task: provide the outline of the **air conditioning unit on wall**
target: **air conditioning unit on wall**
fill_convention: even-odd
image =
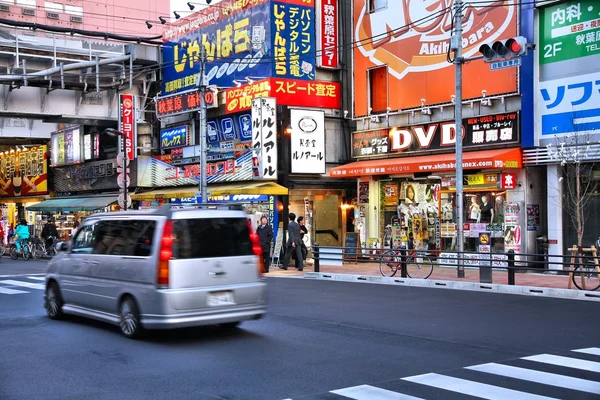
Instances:
[[[78,23],[83,23],[83,17],[79,16],[71,16],[70,18],[71,22]]]

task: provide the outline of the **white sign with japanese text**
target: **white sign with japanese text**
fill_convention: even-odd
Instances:
[[[257,98],[252,100],[252,147],[254,148],[253,155],[260,157],[263,170],[263,179],[273,180],[277,180],[277,117],[276,102],[275,98]]]
[[[292,131],[291,136],[291,163],[292,173],[321,174],[325,174],[325,115],[324,111],[313,111],[297,109],[291,109],[290,114]]]

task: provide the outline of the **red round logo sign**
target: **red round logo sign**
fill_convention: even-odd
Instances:
[[[213,91],[210,90],[206,92],[204,96],[205,98],[205,102],[207,105],[211,105],[213,103],[214,99],[214,95]]]

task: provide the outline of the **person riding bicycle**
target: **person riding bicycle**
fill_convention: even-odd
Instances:
[[[53,219],[49,219],[47,223],[44,226],[42,230],[41,235],[42,238],[45,242],[46,248],[50,248],[52,246],[53,242],[57,237],[58,239],[58,232],[55,224]]]
[[[22,219],[17,226],[15,230],[15,243],[18,251],[22,251],[21,244],[21,242],[29,240],[30,237],[29,230],[26,219]]]

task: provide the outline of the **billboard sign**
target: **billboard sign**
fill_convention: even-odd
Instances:
[[[547,64],[560,61],[570,60],[595,54],[600,54],[600,6],[596,0],[583,0],[562,2],[556,5],[551,5],[540,9],[539,48],[539,64]]]
[[[277,123],[276,100],[273,98],[261,98],[252,100],[252,148],[257,149],[248,153],[261,158],[263,171],[262,178],[272,180],[277,178]]]
[[[220,87],[234,87],[234,80],[243,80],[249,76],[270,77],[272,52],[270,43],[271,15],[269,0],[256,0],[244,2],[232,0],[225,0],[216,5],[203,9],[171,25],[163,34],[163,95],[195,88],[200,74],[200,45],[205,46],[207,56],[206,73],[208,84]]]
[[[324,111],[315,111],[292,109],[290,113],[291,126],[292,130],[291,137],[291,165],[292,173],[321,174],[325,174],[325,115]]]
[[[274,59],[271,76],[284,78],[308,80],[314,80],[316,75],[315,64],[315,26],[314,3],[310,1],[298,1],[282,0],[271,2],[272,12],[272,22],[271,31],[273,38],[273,45]]]
[[[161,130],[160,135],[160,145],[161,149],[168,149],[182,147],[190,144],[189,127],[187,124],[182,126],[174,127],[166,129]]]
[[[385,8],[371,12],[370,6],[373,2],[369,0],[354,0],[354,22],[354,85],[355,117],[368,115],[369,91],[368,74],[369,69],[381,66],[388,66],[388,102],[391,110],[398,110],[421,107],[421,99],[425,99],[425,104],[449,104],[455,89],[453,64],[447,62],[452,25],[452,9],[454,1],[436,1],[418,2],[407,0],[388,1]],[[517,36],[518,0],[507,0],[484,3],[465,3],[463,30],[463,57],[476,56],[481,44]],[[517,92],[517,69],[490,71],[488,65],[482,62],[472,62],[463,66],[463,74],[470,78],[463,83],[463,95],[465,99],[480,98],[484,89],[487,96]]]
[[[225,94],[226,100],[226,113],[234,113],[251,109],[252,101],[255,98],[266,97],[274,97],[279,105],[317,108],[340,109],[341,105],[341,84],[337,82],[315,81],[307,81],[279,78],[271,78],[256,82],[236,88],[227,89]]]
[[[51,147],[52,151],[51,162],[52,167],[64,165],[68,165],[77,164],[83,162],[82,157],[82,146],[83,148],[81,129],[79,125],[62,130],[51,133]]]
[[[201,108],[201,94],[196,88],[185,92],[156,98],[155,100],[157,117],[160,118],[196,111]],[[207,108],[214,108],[218,107],[217,97],[212,90],[207,90],[204,95]]]
[[[43,195],[48,194],[47,171],[47,146],[44,145],[16,151],[12,150],[0,155],[0,197],[13,197]]]
[[[120,101],[119,108],[120,112],[119,117],[119,130],[124,134],[126,150],[125,149],[127,159],[134,160],[137,155],[137,133],[136,110],[136,96],[129,94],[119,94]]]
[[[338,48],[339,44],[338,37],[338,0],[320,0],[319,16],[317,39],[317,61],[319,66],[325,68],[338,68]]]

